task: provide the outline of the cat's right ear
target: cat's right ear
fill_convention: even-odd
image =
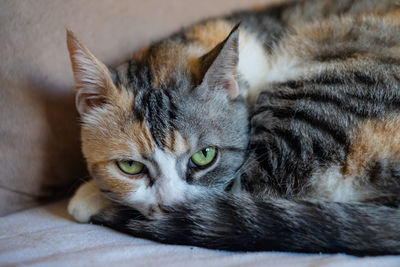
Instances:
[[[214,94],[217,92],[222,92],[230,99],[234,99],[239,95],[239,91],[237,67],[239,58],[239,23],[232,30],[226,39],[224,40],[209,52],[200,58],[200,73],[203,77],[202,83],[197,90],[204,94],[210,93]]]
[[[77,90],[76,91],[76,107],[81,116],[87,113],[92,109],[96,107],[100,107],[108,102],[108,98],[116,88],[112,80],[109,69],[89,51],[87,47],[82,43],[78,39],[73,32],[67,29],[67,42],[72,68]]]

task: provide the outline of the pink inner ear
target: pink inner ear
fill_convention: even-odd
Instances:
[[[226,90],[228,94],[229,99],[232,99],[236,98],[239,94],[239,89],[238,84],[236,80],[232,78],[233,79],[225,79],[221,81],[221,82],[223,86]]]
[[[85,98],[86,103],[88,107],[91,107],[100,106],[106,103],[106,98],[100,95],[87,95]]]
[[[99,107],[107,103],[107,99],[103,95],[95,94],[88,94],[82,93],[77,96],[76,103],[77,108],[79,113],[82,114],[87,113],[87,111],[94,107]]]

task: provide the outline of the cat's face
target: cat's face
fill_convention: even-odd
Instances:
[[[239,95],[236,73],[238,34],[234,31],[226,40],[204,56],[195,59],[188,57],[187,50],[169,45],[157,45],[139,54],[130,62],[111,72],[80,43],[72,33],[68,33],[68,43],[77,89],[76,104],[82,120],[82,149],[92,176],[97,180],[100,187],[108,196],[127,205],[135,207],[145,215],[150,216],[164,205],[171,205],[178,201],[184,201],[188,195],[198,192],[204,187],[222,190],[237,176],[237,171],[243,162],[248,141],[248,118],[246,105]]]

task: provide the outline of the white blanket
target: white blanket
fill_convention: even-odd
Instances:
[[[361,258],[345,255],[306,254],[274,252],[241,253],[211,250],[194,247],[169,245],[162,244],[125,235],[104,227],[87,224],[79,224],[73,221],[66,211],[66,200],[53,204],[31,209],[16,213],[0,218],[0,265],[73,266],[197,266],[205,267],[216,266],[367,266],[375,267],[380,266],[400,266],[400,256],[365,257]]]

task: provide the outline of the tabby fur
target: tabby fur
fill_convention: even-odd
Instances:
[[[137,53],[126,63],[114,70],[106,67],[69,31],[67,40],[77,87],[77,107],[82,119],[82,147],[93,181],[83,185],[71,201],[68,210],[78,221],[102,224],[134,235],[167,243],[192,245],[225,250],[271,250],[332,253],[343,252],[359,255],[400,254],[400,124],[400,6],[396,0],[311,0],[287,3],[260,10],[237,13],[227,17],[206,20],[153,44]],[[192,154],[210,145],[218,147],[218,158],[206,169],[192,169],[187,163]],[[130,178],[119,171],[114,161],[127,158],[144,163],[148,172]]]

